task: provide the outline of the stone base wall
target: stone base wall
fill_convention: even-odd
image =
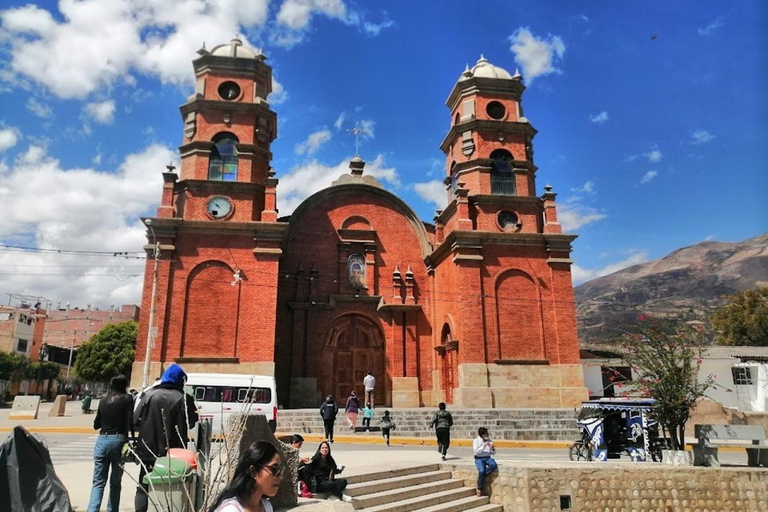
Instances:
[[[588,392],[584,384],[582,366],[578,364],[568,365],[530,365],[465,363],[458,366],[459,387],[454,390],[454,406],[477,408],[511,408],[528,407],[557,408],[578,406],[583,401],[588,399]]]
[[[502,505],[505,512],[561,512],[561,497],[570,498],[570,512],[610,511],[621,512],[652,512],[661,511],[698,512],[709,511],[749,512],[768,509],[768,472],[764,469],[672,467],[641,463],[570,463],[566,468],[561,465],[498,461],[499,470],[486,479],[485,493],[490,495],[491,503]],[[441,467],[452,471],[453,477],[463,479],[468,487],[476,485],[477,471],[470,461],[465,463],[445,464]]]

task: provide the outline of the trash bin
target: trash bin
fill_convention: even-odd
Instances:
[[[83,397],[81,404],[82,412],[85,413],[90,413],[91,411],[90,407],[91,405],[92,399],[91,395],[88,394]]]
[[[143,482],[149,486],[150,498],[148,512],[189,512],[193,510],[190,500],[195,501],[195,491],[193,487],[195,473],[187,460],[170,457],[160,457],[156,461],[151,472],[144,476]]]

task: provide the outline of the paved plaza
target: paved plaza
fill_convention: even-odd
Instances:
[[[89,500],[93,467],[92,454],[97,434],[92,428],[93,415],[81,414],[79,402],[68,402],[66,417],[48,419],[47,414],[51,404],[42,404],[38,420],[13,421],[8,419],[9,409],[0,410],[0,434],[4,438],[15,425],[20,424],[42,436],[47,443],[56,472],[69,491],[72,505],[76,511],[85,510]],[[349,435],[338,438],[333,447],[333,454],[339,464],[346,466],[345,476],[440,462],[440,456],[435,449],[433,441],[429,440],[427,445],[422,445],[423,439],[392,438],[393,445],[388,448],[378,436]],[[518,461],[522,464],[559,463],[571,467],[574,463],[569,461],[565,443],[547,443],[538,448],[500,448],[496,458],[500,461]],[[124,476],[120,510],[132,511],[138,466],[130,464]],[[448,462],[472,461],[472,453],[465,440],[456,440],[457,446],[450,448]],[[720,459],[724,464],[746,466],[746,454],[742,452],[721,452]],[[306,502],[301,510],[333,510],[336,505],[329,504],[325,505],[315,504],[310,508]],[[308,438],[302,453],[310,456],[317,447],[316,442]],[[627,457],[617,464],[632,464]],[[102,504],[102,509],[106,509],[106,499]],[[420,444],[396,444],[414,442]]]

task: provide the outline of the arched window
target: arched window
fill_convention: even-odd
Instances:
[[[516,195],[514,171],[511,164],[513,159],[512,155],[508,151],[501,149],[497,149],[491,153],[490,157],[493,161],[491,175],[491,193],[499,195]]]
[[[216,134],[213,140],[215,144],[210,154],[209,163],[208,179],[215,181],[237,181],[238,158],[237,147],[238,140],[236,136],[230,133],[225,133]]]

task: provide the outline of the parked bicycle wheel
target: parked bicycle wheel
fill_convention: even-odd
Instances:
[[[569,459],[572,461],[586,461],[591,460],[591,455],[588,446],[583,443],[583,441],[577,441],[569,447]]]

